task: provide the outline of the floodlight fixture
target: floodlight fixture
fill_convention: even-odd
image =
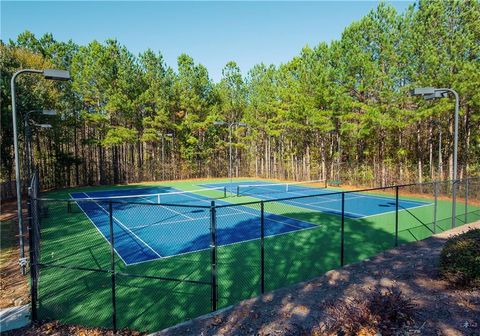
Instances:
[[[416,88],[411,91],[411,95],[419,95],[424,97],[424,99],[429,100],[447,97],[449,93],[453,94],[455,98],[454,130],[453,158],[452,177],[453,182],[452,189],[452,228],[454,228],[456,223],[456,197],[457,173],[458,139],[459,108],[459,94],[454,90],[449,88],[419,87],[421,88]]]
[[[66,81],[71,79],[69,71],[64,70],[52,69],[46,69],[42,71],[45,79],[51,80]]]
[[[423,96],[427,95],[431,95],[435,93],[435,88],[433,87],[421,87],[419,88],[414,88],[411,92],[412,95],[419,95]]]

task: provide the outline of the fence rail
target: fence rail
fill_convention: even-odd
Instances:
[[[435,233],[480,219],[480,178],[414,184],[346,191],[324,191],[312,195],[236,203],[208,201],[206,205],[135,203],[108,201],[60,199],[42,198],[37,173],[29,187],[29,229],[32,311],[33,320],[55,319],[61,321],[115,329],[124,328],[152,332],[237,302],[293,283],[310,279],[334,268],[363,259],[389,248],[428,237]]]

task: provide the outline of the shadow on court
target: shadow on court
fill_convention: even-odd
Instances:
[[[39,318],[92,326],[112,327],[113,300],[112,281],[115,282],[115,308],[117,327],[152,332],[210,312],[212,307],[212,250],[208,248],[196,252],[183,254],[128,266],[114,253],[115,277],[111,273],[111,250],[108,242],[82,213],[67,213],[65,202],[53,202],[48,205],[48,216],[41,219],[41,236],[40,257],[41,263],[53,263],[62,267],[41,266],[38,288],[39,294]],[[256,211],[246,214],[237,214],[235,225],[224,226],[221,215],[217,220],[216,238],[219,245],[216,251],[218,309],[261,294],[262,278],[265,292],[270,291],[314,278],[340,266],[341,260],[341,216],[305,209],[294,208],[287,205],[274,202],[264,206],[266,213],[285,218],[285,225],[294,225],[288,218],[313,224],[309,229],[278,232],[270,226],[279,225],[274,221],[265,221],[264,232],[274,232],[263,239],[263,273],[262,264],[261,219],[258,204],[249,206]],[[395,245],[395,214],[354,219],[344,218],[344,263],[348,264],[370,257]],[[432,213],[428,207],[399,212],[398,223],[398,243],[402,244],[428,237],[433,230]],[[189,251],[191,246],[207,246],[211,243],[210,222],[207,218],[191,229],[206,233],[196,235],[184,248]],[[435,230],[440,231],[446,229],[451,221],[450,202],[446,201],[440,205]],[[466,215],[457,212],[459,223],[466,216],[468,223],[480,218],[477,208]],[[173,230],[169,239],[176,240],[179,234]],[[229,208],[221,208],[218,215]],[[347,271],[344,281],[350,279]],[[257,217],[252,218],[252,213],[258,213]],[[252,220],[255,225],[252,232]],[[227,244],[221,242],[237,242]]]

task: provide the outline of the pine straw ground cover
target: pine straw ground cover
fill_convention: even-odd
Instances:
[[[463,289],[454,289],[439,273],[439,260],[442,249],[448,238],[472,228],[480,228],[480,221],[466,226],[457,228],[418,242],[387,251],[371,259],[331,271],[321,277],[293,286],[268,293],[260,297],[248,300],[208,318],[200,318],[188,323],[159,332],[156,336],[207,335],[331,335],[347,333],[337,333],[339,327],[359,323],[377,321],[363,328],[349,329],[358,335],[375,335],[378,331],[382,335],[459,335],[480,335],[480,291],[471,288]],[[380,319],[395,316],[393,323]]]
[[[16,219],[16,202],[9,201],[1,204],[0,219],[0,304],[0,308],[23,305],[29,302],[29,296],[28,275],[22,276],[19,265],[19,256],[18,223]],[[28,245],[25,250],[28,256]],[[26,218],[26,211],[23,218]]]
[[[140,336],[145,334],[127,330],[119,330],[114,334],[112,330],[97,328],[86,328],[81,326],[69,325],[64,325],[54,321],[52,322],[36,323],[27,327],[2,333],[2,336],[35,336],[39,335],[52,336],[112,336]]]

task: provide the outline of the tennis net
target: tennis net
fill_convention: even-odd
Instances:
[[[180,191],[164,193],[148,194],[130,195],[91,197],[85,194],[88,197],[76,198],[72,198],[68,203],[68,212],[72,212],[73,208],[72,205],[81,203],[82,202],[96,202],[133,203],[156,204],[183,204],[189,202],[202,202],[215,199],[225,198],[227,195],[226,187],[216,187],[214,188],[208,188],[186,191]]]
[[[295,182],[273,183],[266,183],[247,185],[237,185],[237,196],[252,195],[258,194],[277,193],[286,193],[311,194],[318,192],[318,189],[323,189],[327,187],[326,180],[314,180],[310,181]]]

